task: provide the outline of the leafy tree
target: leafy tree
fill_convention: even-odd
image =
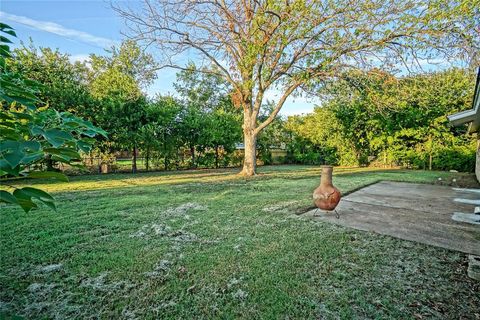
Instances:
[[[345,75],[339,80],[326,85],[324,93],[328,100],[311,115],[289,119],[288,128],[295,136],[304,139],[314,146],[335,148],[338,159],[340,165],[366,165],[374,158],[385,165],[396,164],[424,168],[471,170],[468,166],[474,158],[474,147],[471,138],[465,137],[465,128],[453,128],[448,125],[446,115],[470,108],[474,84],[472,74],[463,69],[452,69],[442,72],[397,78],[376,69],[367,73],[351,72]],[[467,158],[449,159],[454,156]],[[448,167],[442,163],[450,163]]]
[[[210,115],[209,120],[210,120],[208,128],[209,128],[210,136],[209,146],[214,149],[215,155],[215,167],[218,168],[220,161],[220,150],[228,154],[233,152],[235,149],[236,143],[241,140],[241,123],[238,115],[227,110],[219,108],[213,111]],[[225,165],[229,163],[224,163]]]
[[[75,116],[68,112],[59,112],[51,108],[36,108],[40,101],[36,96],[40,87],[38,83],[24,77],[18,70],[10,69],[8,60],[15,60],[16,56],[11,53],[9,46],[11,41],[7,36],[16,37],[14,30],[8,25],[0,23],[0,33],[5,34],[0,37],[1,44],[0,49],[0,100],[2,110],[0,124],[0,179],[2,179],[2,185],[9,186],[7,181],[13,178],[53,178],[64,181],[68,181],[67,177],[60,172],[42,171],[38,164],[46,158],[50,158],[65,164],[74,165],[80,161],[80,151],[88,152],[92,146],[93,138],[98,134],[106,137],[106,133],[89,122]],[[1,202],[19,205],[26,212],[38,206],[34,200],[39,201],[55,210],[54,198],[46,192],[36,188],[28,187],[18,188],[10,185],[10,190],[0,190]]]
[[[147,106],[147,125],[142,128],[144,146],[146,150],[147,168],[150,157],[151,151],[156,150],[159,158],[163,158],[163,164],[164,170],[169,170],[170,162],[176,158],[177,150],[181,144],[179,133],[180,131],[180,115],[182,108],[181,104],[177,100],[172,97],[165,96],[157,96],[156,99]]]
[[[191,159],[190,167],[195,168],[197,165],[196,152],[205,148],[209,141],[207,126],[208,126],[206,114],[196,106],[191,104],[186,104],[184,107],[180,115],[180,121],[179,134],[183,143],[188,149],[190,153]]]
[[[42,84],[38,89],[37,95],[40,101],[38,104],[39,107],[45,106],[54,108],[58,111],[67,111],[83,117],[87,117],[93,120],[98,106],[92,98],[89,93],[86,80],[87,74],[87,67],[83,64],[78,62],[72,63],[69,58],[69,55],[60,53],[58,50],[53,50],[49,48],[36,47],[31,42],[28,47],[24,46],[14,50],[15,59],[9,60],[9,69],[22,74],[27,78],[38,82]]]
[[[407,69],[419,61],[435,56],[448,57],[458,54],[475,52],[479,45],[479,39],[475,27],[477,23],[478,9],[468,1],[427,0],[409,1],[388,1],[380,0],[358,1],[343,0],[327,1],[256,1],[178,1],[162,0],[153,5],[149,0],[143,0],[144,5],[126,9],[116,6],[116,10],[129,23],[133,35],[147,44],[156,44],[160,50],[162,66],[185,68],[175,61],[173,57],[191,50],[217,67],[215,71],[198,68],[200,72],[218,75],[231,84],[233,103],[243,111],[243,131],[245,146],[243,174],[252,176],[255,172],[256,156],[256,141],[259,133],[273,121],[289,96],[295,93],[299,87],[308,88],[312,81],[332,79],[347,70],[369,68],[373,66],[391,67],[403,63]],[[275,89],[280,91],[274,108],[266,119],[259,121],[259,116],[266,92]]]
[[[203,151],[209,148],[214,148],[215,167],[219,167],[220,153],[220,149],[229,152],[233,151],[236,143],[241,139],[240,134],[240,123],[239,114],[234,107],[229,95],[230,90],[230,85],[221,77],[213,73],[206,72],[199,72],[194,64],[189,64],[187,68],[177,74],[177,80],[174,85],[177,91],[181,96],[184,109],[181,115],[181,135],[190,151],[192,159],[192,166],[196,166],[195,152],[197,147]],[[210,70],[217,70],[215,67]]]
[[[90,60],[89,62],[91,66],[89,75],[91,91],[94,96],[101,99],[108,98],[117,100],[122,102],[135,100],[143,95],[142,89],[150,84],[156,77],[155,68],[156,66],[151,55],[142,51],[134,41],[128,40],[123,42],[119,47],[114,47],[109,51],[110,55],[103,56],[95,55],[90,55]]]
[[[113,47],[109,56],[103,56],[91,55],[89,80],[91,93],[95,98],[100,99],[105,106],[101,122],[104,127],[109,129],[111,136],[117,147],[132,149],[132,172],[137,172],[137,156],[141,133],[140,128],[145,124],[146,114],[146,99],[141,89],[153,81],[156,76],[155,70],[155,64],[151,55],[143,52],[133,41],[124,41],[119,48]]]

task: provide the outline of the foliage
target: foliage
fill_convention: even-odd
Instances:
[[[143,52],[134,41],[128,40],[121,43],[120,47],[113,47],[107,56],[90,55],[90,62],[91,70],[89,75],[91,91],[94,97],[102,99],[108,98],[122,102],[138,100],[142,95],[141,89],[150,84],[156,77],[155,69],[156,65],[151,54]]]
[[[134,9],[114,7],[126,21],[135,37],[143,40],[146,47],[155,44],[160,50],[161,66],[185,69],[175,58],[190,50],[215,66],[217,70],[197,70],[223,78],[229,83],[234,104],[243,112],[243,129],[245,152],[243,174],[250,176],[255,174],[257,135],[274,121],[287,98],[301,88],[308,90],[325,81],[337,78],[343,73],[350,70],[368,70],[377,65],[390,70],[396,67],[421,69],[420,61],[436,58],[461,58],[473,60],[480,45],[476,27],[478,23],[478,7],[466,1],[388,1],[381,0],[361,1],[340,0],[332,1],[204,1],[175,1],[161,0],[153,4],[147,0]],[[280,91],[279,97],[266,118],[260,119],[260,112],[267,94],[273,90]]]
[[[222,78],[215,74],[215,68],[208,69],[204,68],[200,73],[195,65],[190,64],[187,69],[177,73],[177,81],[174,86],[181,95],[183,108],[179,117],[180,121],[179,132],[180,138],[189,150],[191,157],[191,166],[196,167],[195,151],[202,151],[205,159],[200,159],[204,165],[218,167],[221,161],[220,150],[224,152],[232,152],[237,142],[241,139],[240,115],[234,107],[229,95],[230,85]],[[208,151],[213,149],[214,153],[211,157]]]
[[[38,83],[26,79],[18,70],[10,69],[6,60],[16,60],[16,56],[12,55],[8,44],[12,42],[7,37],[1,36],[1,72],[0,77],[1,87],[0,96],[2,109],[0,127],[1,131],[0,154],[0,177],[4,180],[11,177],[22,178],[54,178],[64,181],[68,180],[66,176],[59,172],[43,171],[39,170],[37,165],[46,159],[50,159],[63,163],[73,165],[81,159],[80,152],[88,152],[94,142],[93,137],[100,134],[106,137],[106,133],[89,122],[75,116],[68,112],[61,112],[48,108],[36,108],[40,101],[36,96],[39,87]],[[1,202],[19,205],[27,212],[38,205],[32,199],[40,201],[55,210],[54,198],[42,190],[30,187],[18,188],[14,187],[12,192],[1,190]],[[16,35],[12,28],[4,24],[0,24],[0,31],[4,34],[15,37]]]
[[[294,117],[289,119],[287,126],[296,139],[313,148],[333,149],[338,160],[332,159],[331,164],[350,165],[366,165],[374,161],[384,166],[397,165],[427,169],[451,169],[472,171],[475,149],[471,138],[465,136],[465,128],[453,128],[448,124],[447,115],[470,108],[474,84],[472,75],[466,69],[451,69],[446,71],[409,77],[397,78],[376,69],[368,73],[353,72],[344,75],[341,80],[327,84],[322,92],[327,98],[325,104],[315,109],[314,113],[301,117]]]
[[[23,46],[14,50],[15,59],[9,59],[8,64],[9,70],[22,74],[25,78],[36,81],[42,85],[37,87],[38,107],[49,107],[61,112],[66,111],[90,120],[96,120],[95,116],[99,111],[99,104],[91,97],[87,84],[87,76],[88,68],[85,63],[76,62],[72,63],[69,56],[51,48],[35,47],[33,43],[28,46]]]

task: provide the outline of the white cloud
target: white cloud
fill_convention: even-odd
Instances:
[[[67,28],[59,24],[53,22],[36,20],[23,16],[19,16],[0,11],[0,18],[3,20],[7,20],[28,26],[35,29],[51,33],[74,40],[86,43],[103,48],[109,48],[117,43],[113,40],[106,38],[95,36],[86,32],[81,31]]]

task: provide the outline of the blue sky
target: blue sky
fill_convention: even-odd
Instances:
[[[10,25],[16,29],[19,40],[28,43],[30,37],[36,46],[57,48],[62,52],[70,54],[73,60],[84,60],[90,53],[101,54],[105,53],[104,49],[116,43],[120,43],[123,37],[121,33],[124,28],[123,22],[110,7],[109,2],[102,0],[83,0],[71,1],[65,0],[49,1],[1,0],[0,5],[0,20]],[[157,80],[147,91],[149,95],[175,93],[172,84],[175,79],[176,70],[166,69],[159,71]],[[304,113],[312,111],[314,104],[319,102],[300,97],[288,99],[280,114],[287,115]],[[268,97],[275,100],[275,92]]]

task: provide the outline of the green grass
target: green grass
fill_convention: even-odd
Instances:
[[[479,285],[466,277],[466,260],[463,254],[411,242],[314,221],[292,213],[306,210],[311,204],[311,193],[319,182],[319,168],[306,166],[261,167],[259,176],[246,180],[239,177],[233,169],[114,175],[73,177],[70,183],[37,181],[35,185],[53,193],[58,203],[57,213],[44,208],[26,214],[14,207],[1,206],[0,314],[7,317],[18,315],[30,318],[132,318],[261,319],[415,318],[472,318],[479,317]],[[440,176],[445,182],[461,175],[455,173],[393,170],[337,169],[333,182],[345,193],[380,180],[392,180],[434,183]],[[59,263],[58,269],[48,272],[40,268]]]

